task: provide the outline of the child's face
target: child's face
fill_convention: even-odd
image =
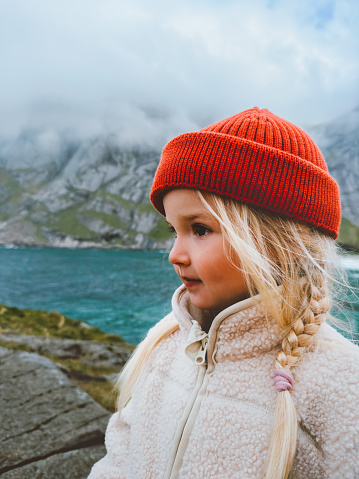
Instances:
[[[188,290],[192,304],[201,309],[213,310],[217,313],[231,305],[249,296],[248,289],[243,274],[235,268],[228,260],[225,255],[222,232],[218,223],[210,214],[194,191],[187,189],[175,189],[165,194],[163,202],[167,221],[173,228],[176,234],[175,242],[168,259],[174,266],[176,272]]]

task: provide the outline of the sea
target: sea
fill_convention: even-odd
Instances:
[[[120,335],[129,343],[138,344],[152,326],[165,315],[171,311],[171,299],[174,291],[181,283],[168,259],[168,253],[156,251],[106,250],[100,249],[31,248],[9,245],[0,247],[0,304],[14,307],[38,310],[55,311],[74,319],[82,320],[106,332]],[[333,311],[334,315],[351,324],[351,339],[359,339],[355,334],[359,331],[359,256],[348,256],[343,261],[343,266],[347,270],[350,288],[344,288],[345,298],[341,298],[341,309]],[[350,333],[350,327],[344,326]]]

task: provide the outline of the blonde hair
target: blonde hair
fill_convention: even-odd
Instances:
[[[263,209],[210,193],[195,190],[203,204],[219,223],[223,234],[225,251],[229,261],[244,273],[251,296],[259,293],[267,311],[277,322],[283,333],[281,348],[276,357],[274,365],[276,369],[284,368],[290,370],[298,361],[303,352],[312,342],[315,334],[326,317],[331,306],[331,298],[329,290],[329,281],[335,266],[336,246],[333,240],[308,224],[268,212]],[[289,391],[278,392],[276,404],[274,423],[269,445],[265,479],[284,479],[288,477],[292,467],[296,449],[297,433],[297,421],[295,408]],[[138,347],[120,375],[116,386],[119,391],[118,407],[119,411],[130,399],[133,388],[138,380],[151,353],[158,343],[168,337],[178,329],[178,324],[174,319],[152,329],[147,337]]]

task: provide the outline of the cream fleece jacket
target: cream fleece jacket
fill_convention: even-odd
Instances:
[[[161,342],[151,355],[145,373],[133,392],[131,399],[121,413],[112,415],[106,434],[107,455],[93,467],[89,479],[200,479],[205,478],[228,479],[247,479],[262,478],[277,394],[273,381],[274,361],[280,346],[280,332],[274,320],[267,319],[259,297],[250,298],[229,307],[216,316],[207,337],[193,320],[199,320],[201,312],[191,305],[186,289],[182,285],[175,293],[172,301],[173,312],[161,321],[175,317],[181,328]],[[296,456],[293,471],[293,479],[359,479],[359,348],[343,337],[327,324],[323,324],[317,334],[317,345],[308,347],[297,366],[293,368],[294,384],[291,392],[298,416],[299,430]],[[196,364],[195,357],[201,359],[201,351],[207,347],[207,364]]]

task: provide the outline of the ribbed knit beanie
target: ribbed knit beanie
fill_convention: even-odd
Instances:
[[[177,188],[191,188],[210,192],[261,207],[265,209],[304,221],[317,227],[334,238],[338,236],[340,221],[340,201],[338,185],[329,174],[327,166],[321,153],[311,138],[301,129],[267,110],[255,107],[209,126],[197,132],[183,134],[173,139],[164,147],[161,159],[154,178],[150,198],[154,206],[161,214],[165,215],[162,199],[166,191]]]

